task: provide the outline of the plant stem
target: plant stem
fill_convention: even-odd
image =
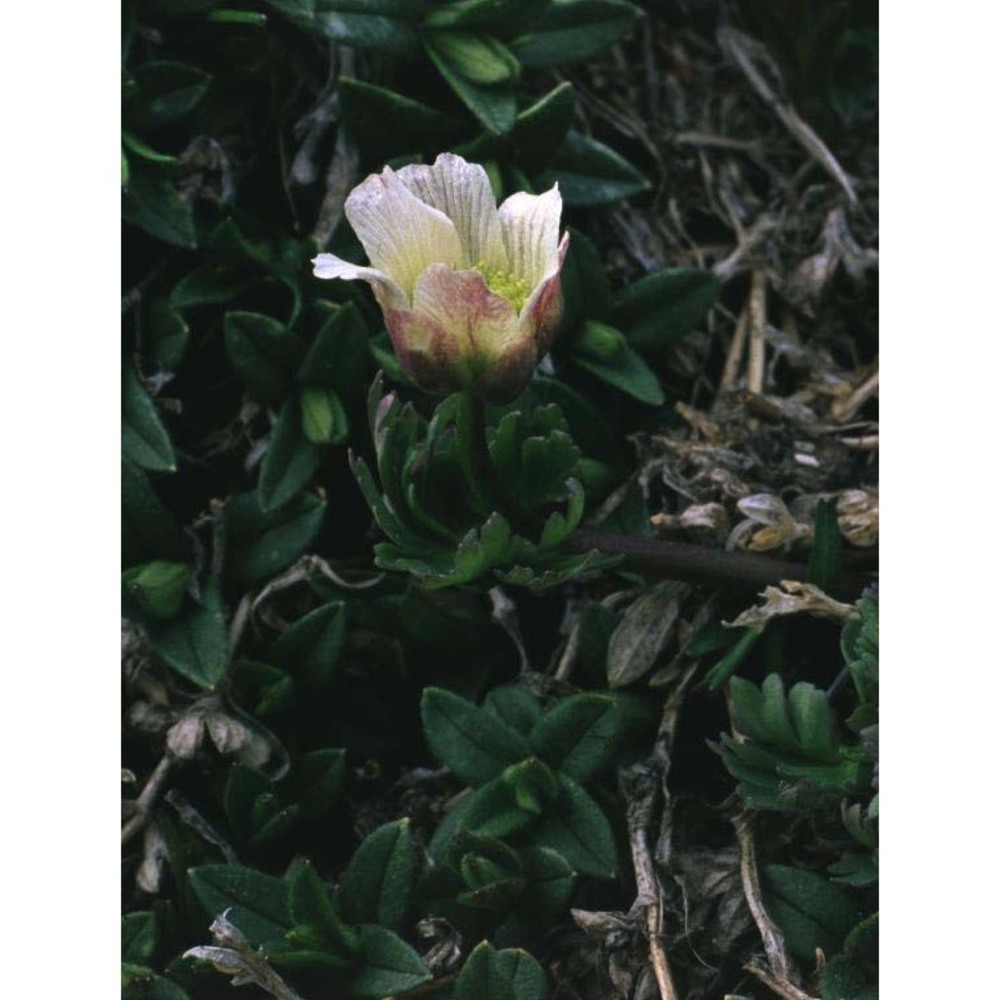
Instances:
[[[692,544],[640,538],[592,529],[580,528],[570,538],[566,545],[577,551],[598,550],[604,553],[622,555],[628,568],[664,578],[736,589],[756,591],[784,580],[807,580],[809,568],[804,564],[741,551],[726,551]],[[845,573],[839,593],[854,595],[860,592],[869,580],[868,573],[855,571]]]

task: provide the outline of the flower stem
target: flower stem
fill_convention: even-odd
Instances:
[[[807,580],[808,565],[749,552],[721,550],[692,544],[640,538],[580,527],[568,540],[567,545],[577,551],[599,550],[604,553],[624,555],[624,565],[628,568],[659,577],[740,590],[756,591],[784,580]],[[858,594],[870,580],[873,558],[861,553],[863,558],[852,560],[855,566],[848,566],[839,593],[849,596]]]

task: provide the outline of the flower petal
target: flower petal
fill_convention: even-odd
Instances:
[[[399,286],[407,296],[412,296],[418,278],[428,265],[435,262],[455,266],[462,260],[462,247],[456,228],[445,214],[416,197],[389,167],[382,174],[370,176],[351,192],[345,203],[345,212],[352,227],[359,238],[374,268],[383,272]]]
[[[563,203],[557,185],[548,191],[538,196],[520,192],[511,195],[498,209],[502,235],[510,263],[510,269],[516,277],[524,279],[533,290],[557,264],[560,220]]]
[[[359,266],[327,253],[323,253],[312,259],[314,276],[324,279],[362,280],[370,284],[382,309],[395,308],[406,308],[409,303],[406,295],[388,275],[374,268]]]
[[[561,269],[568,249],[569,235],[567,231],[558,245],[555,260],[553,264],[529,297],[521,311],[520,324],[523,337],[532,337],[536,346],[537,355],[539,360],[548,352],[563,316],[563,298],[561,288]]]
[[[520,336],[518,314],[508,300],[491,291],[482,275],[474,270],[456,271],[434,264],[420,277],[414,296],[414,310],[433,319],[461,348],[475,372],[485,368]]]
[[[408,165],[396,172],[399,178],[419,199],[447,215],[455,226],[462,244],[463,259],[459,267],[470,268],[485,265],[488,270],[509,271],[508,260],[502,237],[496,202],[488,176],[482,166],[469,163],[455,154],[441,153],[432,165]]]

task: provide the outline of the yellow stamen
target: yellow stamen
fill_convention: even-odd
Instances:
[[[480,261],[475,266],[475,270],[482,274],[489,288],[494,292],[510,302],[516,311],[520,311],[531,291],[530,287],[527,281],[512,274],[488,266],[485,261]]]

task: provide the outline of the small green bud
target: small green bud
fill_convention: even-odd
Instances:
[[[627,346],[624,335],[618,330],[605,324],[595,321],[587,321],[584,325],[583,330],[574,345],[575,349],[598,360],[607,361],[613,361],[623,353]]]
[[[194,569],[188,564],[159,560],[152,562],[126,570],[122,575],[122,581],[126,590],[140,605],[145,612],[157,620],[168,620],[174,618],[179,612]]]
[[[330,389],[308,387],[301,390],[300,397],[300,405],[303,431],[307,439],[314,444],[340,444],[346,439],[348,429],[346,415],[337,393]]]

